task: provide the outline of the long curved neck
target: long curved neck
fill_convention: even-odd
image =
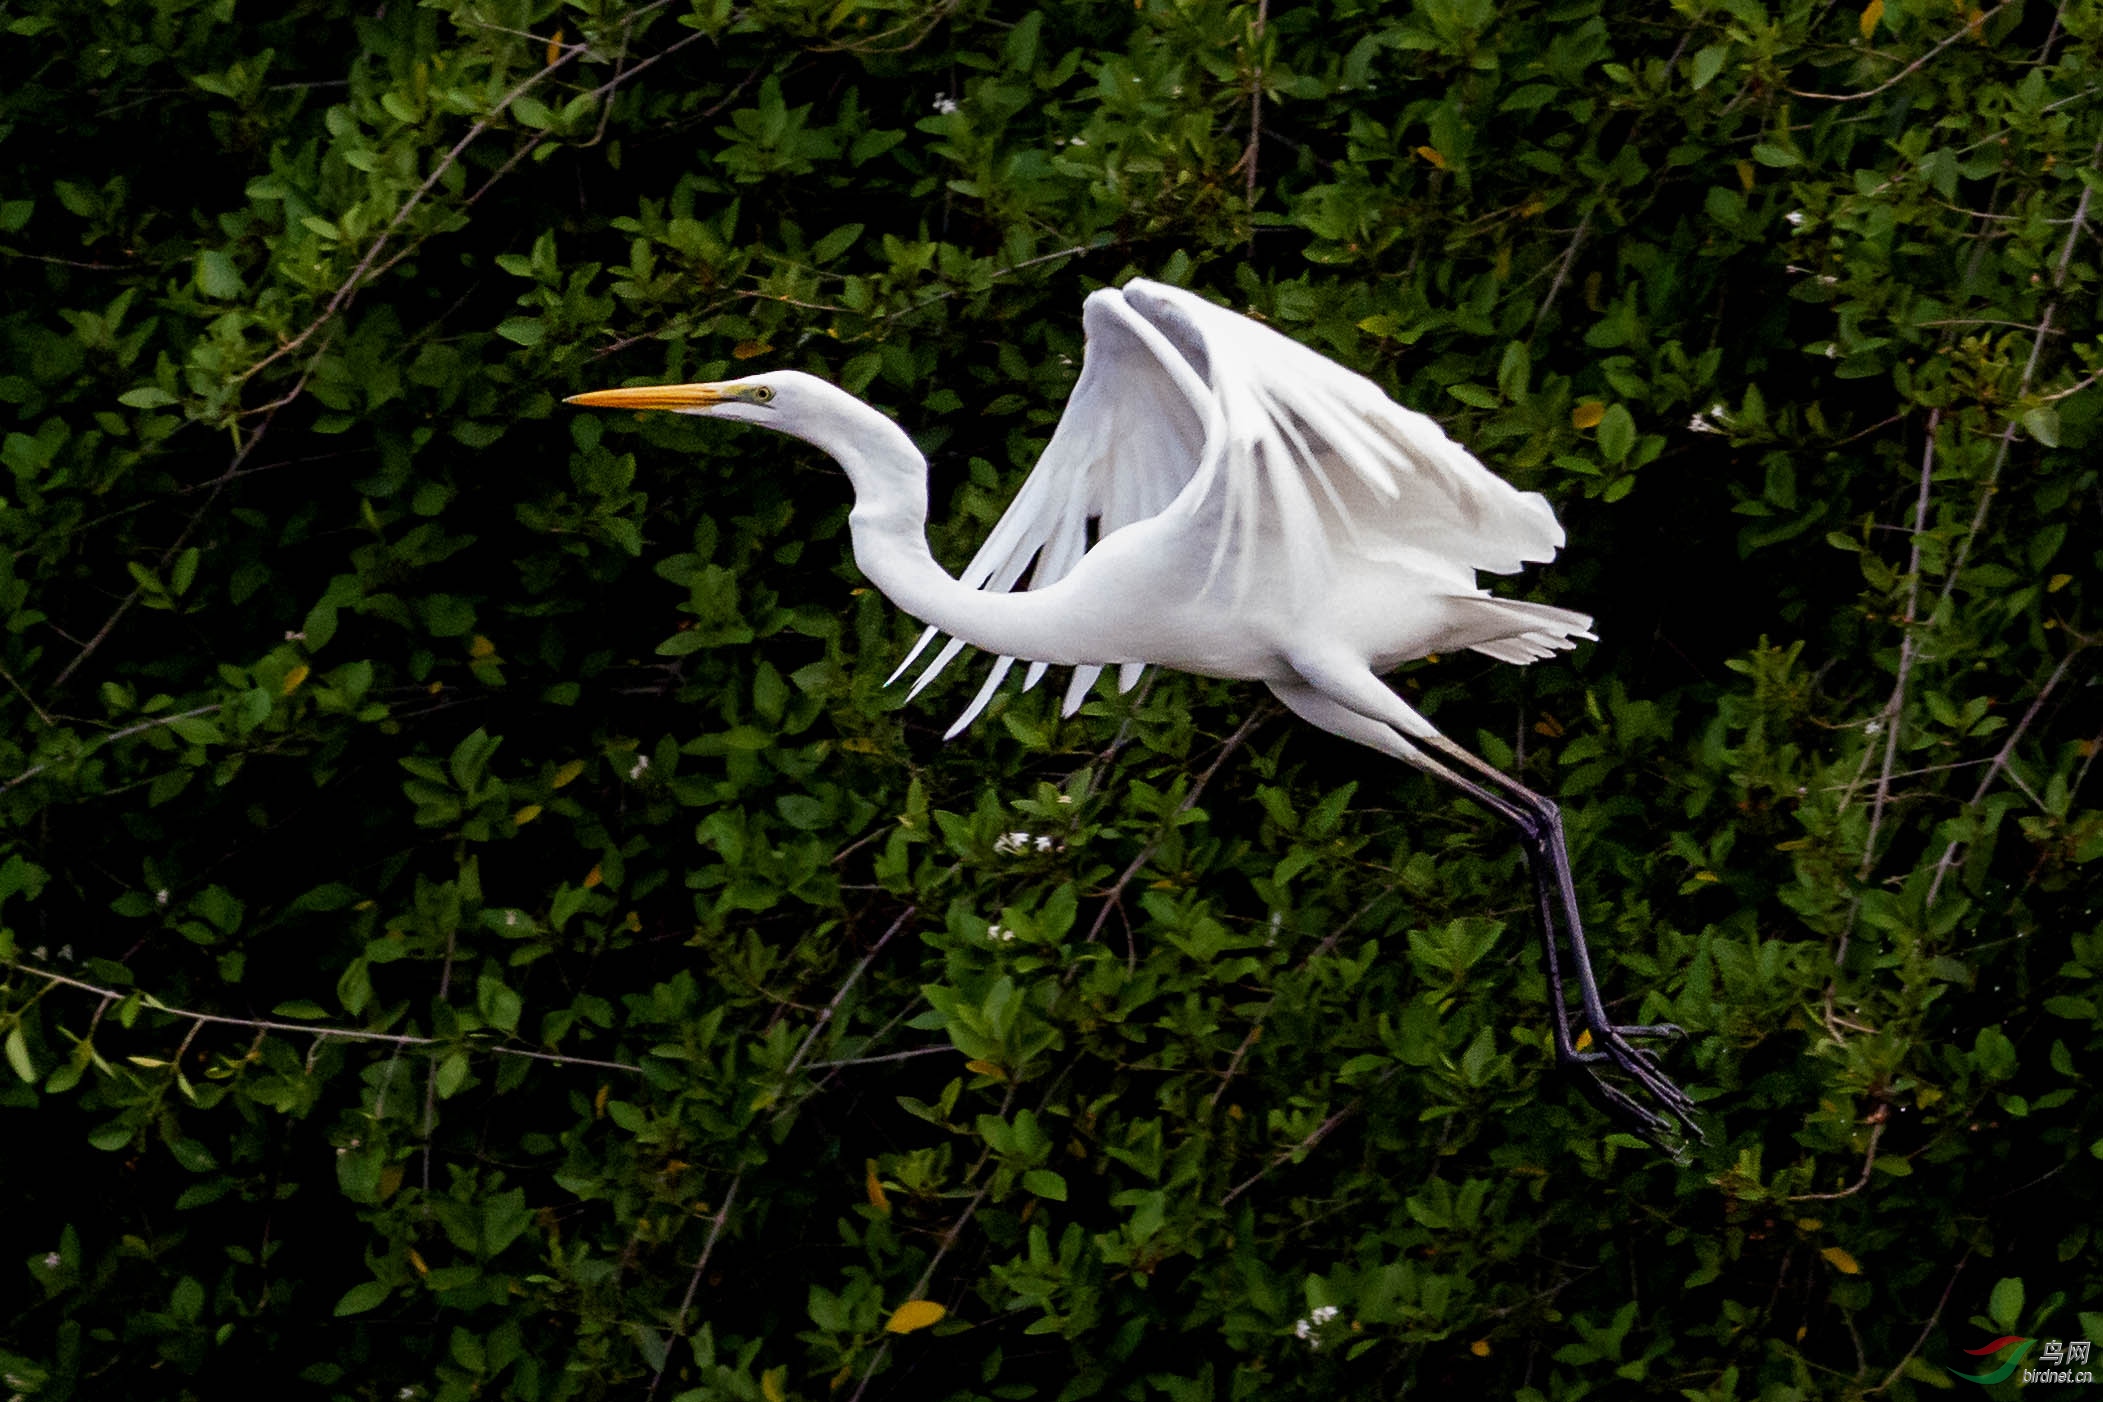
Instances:
[[[891,602],[921,621],[988,652],[1069,666],[1099,660],[1074,652],[1071,622],[1063,618],[1057,603],[1036,592],[991,592],[967,587],[946,571],[930,552],[926,536],[928,509],[926,461],[904,431],[876,410],[843,394],[852,409],[799,435],[834,458],[846,472],[857,494],[849,525],[856,564]]]

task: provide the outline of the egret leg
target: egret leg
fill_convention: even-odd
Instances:
[[[1661,1071],[1653,1054],[1633,1046],[1630,1039],[1682,1035],[1670,1024],[1616,1026],[1604,1008],[1585,942],[1557,806],[1443,736],[1368,671],[1301,667],[1309,685],[1272,684],[1272,690],[1295,712],[1321,728],[1397,757],[1433,775],[1513,825],[1526,850],[1535,885],[1545,965],[1554,1011],[1550,1027],[1559,1063],[1583,1071],[1579,1086],[1608,1113],[1628,1121],[1656,1143],[1672,1123],[1597,1076],[1594,1066],[1607,1061],[1634,1079],[1696,1137],[1702,1133],[1692,1118],[1692,1100]],[[1567,939],[1583,1017],[1598,1049],[1582,1052],[1575,1045],[1565,993],[1560,944]],[[1481,783],[1424,752],[1419,745],[1430,747],[1481,778]]]

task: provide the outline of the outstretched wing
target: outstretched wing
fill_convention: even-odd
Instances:
[[[1126,303],[1171,342],[1208,388],[1222,423],[1175,510],[1209,518],[1216,540],[1207,583],[1227,571],[1233,599],[1245,598],[1257,560],[1268,557],[1290,561],[1296,587],[1319,591],[1325,572],[1346,556],[1505,573],[1552,559],[1565,537],[1544,497],[1512,488],[1449,438],[1435,420],[1396,404],[1372,382],[1273,330],[1175,287],[1135,280],[1123,289]]]
[[[1068,574],[1097,539],[1168,509],[1198,472],[1216,411],[1201,379],[1157,329],[1133,312],[1119,292],[1107,288],[1089,296],[1082,311],[1086,347],[1081,375],[1048,444],[1014,499],[959,578],[968,587],[996,591],[1042,587]],[[946,733],[954,736],[980,714],[1018,658],[1001,656],[969,706]],[[1076,667],[1063,703],[1066,715],[1075,711],[1101,672],[1101,666]],[[913,695],[928,685],[966,644],[952,637],[914,682]],[[940,630],[929,627],[890,679],[903,675]],[[1119,677],[1123,690],[1136,684],[1144,666],[1126,663]],[[1032,659],[1023,685],[1033,688],[1048,665]]]
[[[968,587],[998,591],[1043,587],[1071,572],[1096,538],[1171,510],[1200,521],[1215,542],[1205,578],[1191,587],[1219,591],[1222,608],[1240,605],[1257,585],[1258,563],[1272,561],[1262,586],[1318,598],[1347,558],[1412,564],[1472,591],[1474,570],[1507,573],[1553,558],[1565,536],[1543,496],[1514,489],[1449,438],[1435,420],[1395,404],[1375,384],[1270,328],[1172,286],[1137,280],[1090,295],[1083,312],[1088,349],[1079,381],[1040,460],[961,578]],[[1003,656],[947,735],[956,735],[982,711],[1017,659]],[[1101,672],[1099,665],[1076,668],[1063,707],[1071,715]],[[935,678],[965,644],[952,638],[914,682],[914,695]],[[892,678],[902,675],[939,631],[929,627]],[[1144,665],[1124,664],[1120,685],[1135,684]],[[1040,680],[1047,664],[1032,659],[1024,689]]]

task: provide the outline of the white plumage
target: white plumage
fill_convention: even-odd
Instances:
[[[1451,440],[1434,420],[1396,404],[1373,383],[1267,327],[1179,288],[1138,280],[1090,295],[1082,312],[1088,347],[1080,378],[1040,459],[961,577],[951,577],[927,550],[926,462],[903,430],[868,405],[816,377],[784,370],[717,384],[632,388],[575,396],[570,402],[602,407],[657,408],[760,424],[814,443],[843,466],[856,492],[850,525],[857,564],[882,592],[929,627],[893,676],[905,673],[938,634],[950,635],[913,684],[917,695],[969,644],[996,655],[989,675],[948,734],[971,724],[1019,660],[1030,688],[1054,665],[1074,668],[1063,706],[1070,715],[1110,665],[1129,689],[1148,665],[1265,683],[1292,711],[1321,728],[1405,761],[1459,788],[1519,828],[1538,887],[1559,1059],[1588,1072],[1582,1083],[1602,1105],[1654,1136],[1670,1123],[1595,1072],[1611,1062],[1689,1130],[1691,1101],[1628,1039],[1676,1034],[1669,1026],[1616,1026],[1605,1014],[1590,967],[1555,807],[1445,738],[1378,677],[1411,658],[1470,649],[1511,664],[1536,661],[1592,636],[1588,616],[1544,604],[1494,597],[1477,585],[1477,572],[1507,574],[1554,557],[1565,535],[1544,497],[1512,488]],[[1578,1048],[1561,986],[1563,956],[1571,957],[1593,1050]]]

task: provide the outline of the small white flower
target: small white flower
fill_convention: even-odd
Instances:
[[[56,1270],[62,1266],[62,1255],[56,1251],[52,1251],[43,1258],[43,1263],[47,1269]]]
[[[1807,215],[1801,210],[1793,210],[1784,215],[1786,222],[1793,226],[1800,226],[1805,222]]]
[[[1012,831],[997,838],[993,844],[994,853],[1005,855],[1014,855],[1027,850],[1031,843],[1032,835],[1022,831]]]
[[[1071,806],[1073,799],[1071,795],[1062,793],[1057,796],[1056,802],[1061,805]]]
[[[1709,420],[1701,414],[1696,414],[1690,417],[1687,427],[1691,431],[1701,433],[1717,433],[1721,431]]]
[[[1875,736],[1883,732],[1883,723],[1878,720],[1870,720],[1864,724],[1865,735]]]
[[[996,924],[989,924],[987,934],[989,940],[995,942],[1012,942],[1015,937],[1015,932],[1003,926]]]
[[[1838,284],[1839,280],[1836,275],[1820,275],[1817,280],[1822,285],[1832,286]]]
[[[306,637],[304,631],[288,630],[284,634],[284,641],[290,642],[295,641],[304,641]]]
[[[1054,849],[1054,839],[1047,835],[1039,835],[1035,840],[1035,845],[1038,851],[1045,853]]]
[[[1336,1306],[1326,1305],[1315,1308],[1308,1316],[1296,1321],[1294,1328],[1294,1336],[1308,1343],[1311,1350],[1320,1350],[1321,1341],[1318,1335],[1323,1326],[1336,1318],[1339,1312]]]
[[[504,922],[507,927],[516,927],[518,923],[519,913],[516,909],[505,911],[505,920]]]
[[[631,781],[639,779],[650,767],[650,759],[646,756],[639,754],[628,775]]]
[[[157,891],[155,897],[156,905],[160,907],[165,907],[169,904],[170,898],[170,891],[166,888],[162,888]]]
[[[1824,355],[1830,359],[1838,359],[1840,354],[1836,345],[1828,344],[1825,349]],[[1821,278],[1821,282],[1829,282],[1833,280],[1829,278]]]
[[[1072,146],[1081,147],[1085,147],[1088,143],[1084,137],[1077,135],[1069,139],[1068,144]]]
[[[957,101],[945,94],[937,93],[932,105],[934,110],[941,115],[947,115],[954,114],[958,109]]]

